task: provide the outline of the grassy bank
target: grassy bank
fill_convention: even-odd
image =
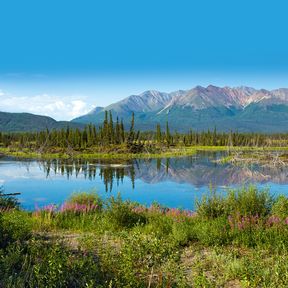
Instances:
[[[123,159],[123,160],[139,158],[157,158],[168,157],[187,156],[195,154],[197,150],[196,147],[180,147],[162,151],[153,152],[137,153],[130,153],[123,151],[115,151],[115,149],[111,149],[110,151],[106,151],[98,152],[81,150],[83,151],[74,151],[74,153],[68,153],[63,150],[63,152],[45,152],[37,153],[39,152],[34,152],[28,149],[0,148],[0,154],[7,156],[9,156],[26,159],[81,159]]]
[[[212,151],[243,152],[260,152],[283,151],[288,151],[288,147],[247,147],[235,146],[231,147],[223,146],[181,146],[177,147],[171,147],[164,150],[160,150],[156,152],[132,153],[128,153],[120,149],[117,152],[117,149],[112,149],[109,151],[100,151],[96,152],[92,150],[75,151],[72,153],[68,153],[64,150],[59,152],[59,150],[47,152],[36,152],[27,148],[22,149],[16,148],[6,148],[0,147],[0,155],[6,156],[10,156],[18,158],[27,159],[87,159],[124,159],[122,160],[141,158],[157,158],[174,157],[189,156],[193,155],[198,151]]]
[[[102,200],[97,194],[89,193],[75,194],[61,206],[50,205],[29,213],[17,208],[12,200],[1,197],[0,228],[0,287],[287,287],[288,283],[288,199],[284,196],[274,199],[270,197],[268,191],[258,190],[253,186],[236,191],[230,191],[224,198],[212,192],[198,202],[196,212],[162,207],[156,204],[149,207],[125,201],[119,197]]]

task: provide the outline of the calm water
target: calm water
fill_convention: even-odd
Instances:
[[[201,198],[202,194],[208,191],[211,184],[219,190],[225,190],[227,186],[237,187],[252,183],[261,187],[269,187],[272,194],[288,194],[288,168],[262,167],[255,165],[251,167],[236,167],[229,164],[215,164],[214,161],[221,156],[220,153],[202,153],[195,156],[164,159],[120,161],[105,161],[101,160],[72,162],[60,160],[56,161],[21,161],[10,158],[0,158],[0,183],[4,188],[6,193],[21,192],[19,199],[23,208],[34,209],[36,204],[40,207],[51,203],[60,204],[73,192],[94,190],[104,197],[121,193],[123,199],[128,199],[149,205],[155,201],[170,207],[179,207],[189,209],[194,209],[195,200]]]

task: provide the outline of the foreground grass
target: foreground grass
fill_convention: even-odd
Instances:
[[[166,208],[156,205],[145,207],[138,204],[124,201],[119,197],[103,201],[97,194],[89,193],[76,194],[59,207],[50,205],[32,212],[22,211],[13,207],[16,203],[2,200],[2,209],[0,215],[0,287],[288,287],[288,199],[284,196],[274,199],[270,197],[268,191],[260,191],[253,187],[249,187],[236,191],[231,191],[223,198],[212,191],[197,203],[197,212]]]

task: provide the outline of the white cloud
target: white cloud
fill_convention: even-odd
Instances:
[[[10,95],[0,90],[0,111],[15,112],[26,112],[35,114],[44,115],[52,117],[57,120],[70,120],[81,115],[88,113],[94,106],[86,101],[85,97],[79,97],[73,96],[69,97],[53,96],[47,94],[32,96],[18,96]]]

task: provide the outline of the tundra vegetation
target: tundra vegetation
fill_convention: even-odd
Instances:
[[[252,186],[230,191],[222,195],[212,190],[196,203],[196,212],[192,211],[162,207],[156,203],[148,208],[140,204],[122,200],[120,196],[103,200],[94,192],[73,194],[66,202],[59,206],[51,204],[45,207],[39,207],[32,211],[23,211],[13,197],[2,194],[0,200],[0,287],[288,287],[288,198],[284,196],[272,197],[267,190],[260,190]]]

